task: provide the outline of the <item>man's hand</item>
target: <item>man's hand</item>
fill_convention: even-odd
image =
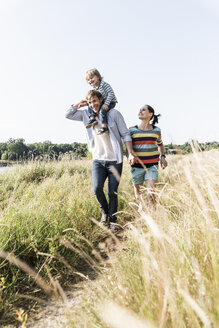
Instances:
[[[168,164],[164,156],[161,156],[161,157],[160,161],[162,169],[165,169],[168,165]]]
[[[107,111],[109,110],[109,109],[108,105],[104,104],[103,103],[102,108]]]
[[[78,109],[82,107],[87,106],[87,101],[84,99],[82,100],[78,103],[73,105],[74,107]]]

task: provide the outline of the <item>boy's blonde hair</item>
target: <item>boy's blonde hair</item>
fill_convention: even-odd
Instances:
[[[98,77],[100,82],[102,79],[102,77],[98,70],[94,68],[95,69],[91,69],[86,72],[86,80],[90,79],[88,78],[93,76],[94,76],[94,75]]]

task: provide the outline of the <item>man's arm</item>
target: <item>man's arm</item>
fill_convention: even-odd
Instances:
[[[133,141],[127,141],[125,142],[126,150],[126,154],[129,164],[132,165],[135,163],[135,157],[133,153],[132,142]]]
[[[135,160],[135,156],[133,155],[132,140],[129,130],[126,125],[126,124],[122,115],[119,111],[115,110],[115,112],[114,119],[116,123],[120,134],[123,140],[126,147],[126,154],[128,161],[130,165],[134,164]]]
[[[83,100],[78,103],[74,105],[70,105],[72,106],[67,110],[65,117],[68,119],[79,121],[83,121],[83,110],[78,110],[78,109],[87,105],[86,101],[84,100]]]
[[[111,116],[114,121],[116,122],[118,130],[120,135],[123,140],[124,144],[125,143],[128,141],[130,141],[131,143],[132,139],[129,130],[126,125],[126,124],[122,115],[119,111],[115,109],[111,109],[110,111],[113,115]]]

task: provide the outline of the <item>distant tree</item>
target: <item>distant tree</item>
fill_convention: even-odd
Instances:
[[[1,158],[3,160],[8,160],[8,152],[6,151],[2,153]]]
[[[8,142],[7,148],[8,152],[8,159],[13,160],[17,160],[26,158],[26,157],[28,153],[28,148],[25,144],[25,143],[24,139],[20,139],[22,138],[18,139]]]
[[[0,143],[0,159],[3,159],[2,156],[4,153],[5,152],[7,151],[7,143]]]

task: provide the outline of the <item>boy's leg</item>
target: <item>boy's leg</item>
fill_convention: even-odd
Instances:
[[[109,132],[108,127],[108,119],[107,114],[110,109],[114,108],[116,104],[115,102],[111,102],[108,107],[108,111],[104,110],[101,106],[100,113],[100,119],[102,126],[102,127],[98,132],[98,134],[102,134],[106,132]]]
[[[102,134],[108,132],[109,130],[108,131],[108,126],[107,111],[101,107],[100,112],[100,119],[102,127],[98,132],[98,134]]]
[[[88,108],[89,120],[86,126],[86,128],[89,128],[97,124],[97,121],[95,117],[96,115],[94,111],[89,107]]]
[[[101,107],[100,112],[100,119],[102,126],[106,126],[108,125],[107,112],[106,110]]]
[[[88,106],[88,110],[89,118],[94,117],[96,116],[95,112]]]

